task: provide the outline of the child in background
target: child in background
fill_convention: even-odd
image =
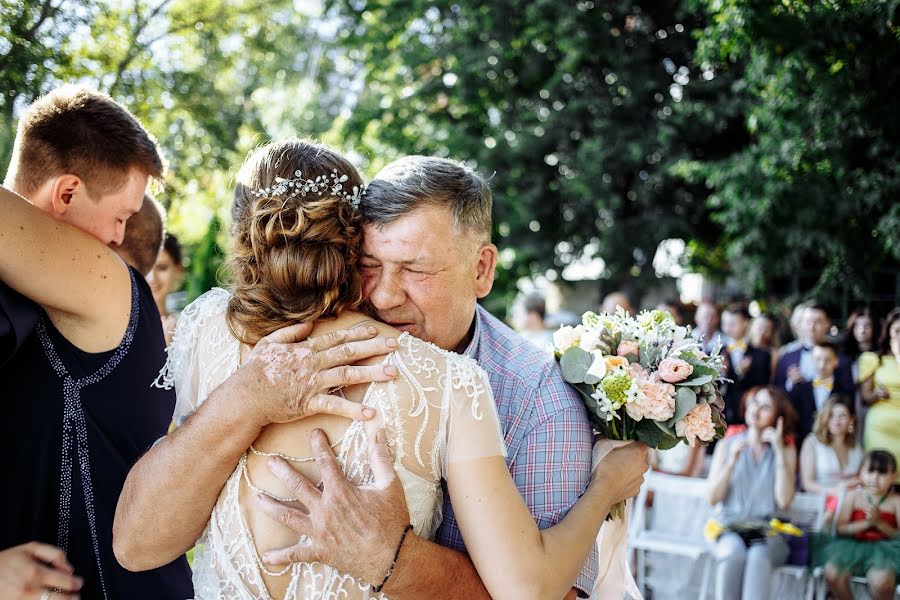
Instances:
[[[829,542],[823,549],[823,557],[826,563],[825,577],[831,590],[839,600],[853,600],[849,579],[851,575],[866,577],[873,600],[889,600],[893,598],[897,572],[900,568],[900,542],[897,525],[900,514],[900,496],[891,489],[897,473],[896,461],[892,453],[882,450],[872,450],[865,455],[859,475],[862,486],[848,492],[841,507],[837,525],[838,536]]]

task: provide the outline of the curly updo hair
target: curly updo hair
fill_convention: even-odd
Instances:
[[[344,192],[351,193],[354,186],[362,189],[362,180],[354,166],[336,152],[321,144],[306,140],[286,139],[260,147],[252,153],[237,174],[232,211],[233,221],[232,251],[228,266],[232,295],[226,314],[227,325],[236,338],[251,346],[267,335],[286,325],[334,317],[344,310],[357,308],[363,301],[362,284],[357,265],[361,248],[362,233],[358,211],[341,196],[328,189],[294,197],[278,195],[255,197],[252,192],[275,186],[276,178],[293,179],[300,170],[303,179],[314,180],[320,176],[330,177],[333,172],[348,178],[341,184]]]

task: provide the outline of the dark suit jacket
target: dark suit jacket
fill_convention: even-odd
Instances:
[[[737,365],[731,364],[730,355],[724,350],[727,366],[726,377],[734,382],[727,385],[725,396],[726,412],[726,420],[729,425],[743,424],[744,420],[740,410],[740,401],[746,391],[756,386],[767,385],[771,379],[771,354],[767,351],[749,345],[743,356],[751,358],[750,366],[739,376],[735,369]]]
[[[799,349],[782,356],[777,363],[773,380],[773,384],[787,391],[786,383],[788,370],[792,366],[799,366],[802,349]],[[838,356],[838,364],[835,374],[836,381],[838,378],[843,382],[849,382],[851,387],[846,393],[852,394],[852,364],[849,358],[841,352]]]
[[[795,428],[799,445],[812,430],[817,410],[813,388],[813,383],[804,381],[794,386],[788,394],[792,404],[797,413],[797,423]],[[841,393],[852,399],[853,389],[852,380],[844,377],[836,371],[834,377],[834,382],[832,393]]]

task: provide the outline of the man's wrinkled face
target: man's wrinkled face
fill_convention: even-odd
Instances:
[[[384,226],[366,225],[364,232],[363,255],[360,266],[364,281],[364,291],[379,320],[447,350],[463,351],[473,321],[477,299],[487,293],[479,277],[479,245],[468,232],[458,232],[449,210],[435,206],[427,206],[415,210]]]

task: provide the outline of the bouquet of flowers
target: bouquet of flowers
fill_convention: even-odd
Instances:
[[[666,450],[682,442],[692,446],[699,442],[705,444],[722,437],[725,429],[724,404],[718,384],[724,380],[725,364],[717,349],[710,355],[703,352],[686,327],[677,326],[669,313],[659,310],[645,311],[632,318],[620,308],[614,315],[585,312],[582,324],[576,327],[563,326],[553,334],[554,355],[560,364],[564,379],[575,387],[581,394],[594,428],[609,440],[637,440],[652,448]],[[613,506],[610,517],[624,516],[624,505]]]

